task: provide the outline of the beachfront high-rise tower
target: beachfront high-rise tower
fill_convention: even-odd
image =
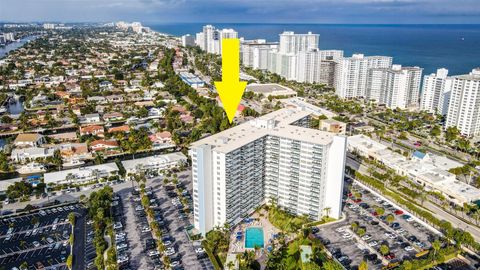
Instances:
[[[340,218],[345,160],[346,138],[335,134],[309,128],[310,113],[302,110],[281,109],[198,141],[192,144],[189,153],[192,159],[193,196],[194,200],[194,225],[203,235],[216,226],[227,224],[234,225],[253,212],[257,207],[274,199],[280,207],[295,215],[306,215],[313,219],[319,219],[326,214],[335,218]]]

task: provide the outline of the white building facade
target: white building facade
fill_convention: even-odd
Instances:
[[[194,46],[195,44],[195,37],[191,36],[190,34],[186,34],[181,37],[182,45],[183,46],[185,47],[190,46]]]
[[[234,225],[253,212],[258,206],[275,200],[281,208],[298,215],[306,215],[313,219],[319,219],[328,212],[329,216],[337,218],[341,216],[341,207],[346,145],[346,137],[308,128],[310,113],[298,110],[282,109],[193,143],[189,153],[192,159],[193,194],[194,202],[194,225],[203,235],[215,227],[227,224]]]
[[[448,105],[450,97],[452,79],[448,77],[448,70],[443,68],[437,70],[437,72],[429,75],[425,75],[423,80],[422,95],[420,106],[420,109],[432,113],[437,113],[442,115],[446,115],[448,110]]]
[[[385,104],[387,108],[412,109],[418,108],[419,103],[419,95],[421,76],[423,69],[418,67],[403,67],[400,65],[394,65],[390,68],[373,68],[368,71],[367,78],[367,82],[365,98],[372,100],[380,104]]]
[[[452,77],[452,82],[450,99],[446,122],[446,127],[456,126],[462,135],[471,137],[480,135],[480,68],[476,68],[470,73],[465,75],[455,76]]]
[[[369,70],[373,68],[390,68],[392,65],[392,58],[385,56],[365,56],[362,54],[355,54],[351,57],[343,58],[338,59],[335,71],[335,87],[337,95],[342,98],[348,98],[365,97],[366,94],[368,75]]]

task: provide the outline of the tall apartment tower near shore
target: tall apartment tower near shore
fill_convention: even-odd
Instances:
[[[186,47],[189,46],[194,46],[195,44],[195,38],[192,36],[188,34],[181,36],[182,46]]]
[[[346,138],[335,134],[308,128],[310,121],[310,113],[302,110],[281,109],[193,143],[189,152],[192,159],[193,192],[194,204],[194,226],[204,235],[216,226],[221,226],[225,224],[235,225],[261,205],[275,199],[279,206],[294,214],[308,216],[314,219],[319,219],[326,214],[335,218],[340,217],[346,149]]]
[[[227,29],[217,30],[214,26],[210,25],[205,25],[202,32],[196,34],[196,38],[195,43],[203,50],[209,53],[217,54],[221,54],[221,40],[227,38],[238,38],[238,34],[235,30],[231,29]]]
[[[385,104],[388,108],[411,109],[417,109],[419,105],[419,95],[421,76],[423,69],[418,67],[403,67],[400,65],[394,65],[390,68],[373,68],[368,70],[367,77],[367,83],[365,97],[370,100],[373,100],[380,104]]]
[[[311,31],[306,34],[296,34],[290,31],[286,31],[280,34],[279,53],[285,54],[292,53],[304,52],[309,51],[313,49],[318,49],[319,43],[319,34],[313,34]]]
[[[366,97],[367,82],[368,76],[368,71],[373,68],[390,68],[392,65],[392,57],[382,56],[365,56],[362,54],[355,54],[351,57],[349,57],[338,59],[335,71],[335,87],[337,95],[342,98],[347,98]]]
[[[468,74],[451,77],[452,79],[451,93],[446,122],[446,127],[456,126],[462,135],[470,137],[480,135],[480,67]]]
[[[422,91],[422,96],[421,100],[420,109],[427,111],[431,113],[435,113],[443,115],[447,115],[449,101],[450,97],[452,79],[448,77],[448,70],[443,68],[436,71],[438,72],[427,75],[424,76]]]

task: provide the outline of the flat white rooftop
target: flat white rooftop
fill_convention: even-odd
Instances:
[[[325,115],[326,117],[331,118],[332,118],[338,115],[337,114],[333,112],[328,110],[309,103],[298,97],[294,97],[292,98],[280,100],[287,106],[293,108],[299,108],[303,110],[308,111],[315,116]]]
[[[44,173],[44,183],[52,183],[64,181],[69,174],[71,174],[74,180],[78,178],[87,177],[91,176],[94,171],[101,173],[110,173],[119,170],[115,162],[110,162],[112,163],[108,163],[97,165],[66,170],[56,172]]]
[[[265,136],[269,135],[307,142],[314,144],[326,145],[332,142],[333,138],[336,134],[323,131],[295,126],[291,124],[312,114],[304,110],[284,108],[236,126],[224,131],[192,143],[193,147],[205,144],[210,145],[214,148],[216,152],[224,153],[228,153],[237,149],[253,141]]]
[[[167,153],[169,154],[150,156],[148,157],[122,161],[122,164],[126,171],[127,170],[131,170],[135,169],[139,165],[148,165],[152,166],[164,164],[170,164],[176,162],[186,161],[188,159],[187,158],[183,153],[179,152],[174,152],[176,153]]]
[[[270,95],[274,96],[275,95],[295,95],[298,93],[297,92],[287,87],[277,84],[271,83],[273,84],[261,84],[254,83],[247,85],[246,90],[246,91],[250,91],[259,94]]]

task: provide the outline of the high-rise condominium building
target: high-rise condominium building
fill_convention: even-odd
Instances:
[[[355,54],[351,57],[343,58],[338,59],[335,71],[335,86],[336,92],[339,97],[345,98],[366,97],[366,91],[368,75],[368,71],[373,68],[390,68],[392,64],[392,58],[385,56],[365,56],[362,54]]]
[[[194,46],[195,44],[195,38],[189,34],[186,34],[181,37],[182,42],[182,46],[186,47],[189,46]]]
[[[427,111],[431,113],[437,113],[442,115],[446,115],[448,110],[448,106],[450,97],[452,79],[448,77],[448,70],[443,68],[436,71],[438,72],[427,75],[424,76],[422,91],[422,95],[420,109]]]
[[[205,50],[205,48],[204,33],[202,32],[198,32],[200,33],[196,33],[195,40],[195,44],[198,46],[203,50]]]
[[[286,54],[290,53],[294,53],[309,51],[313,49],[318,49],[319,43],[319,34],[312,34],[312,32],[308,32],[307,34],[296,34],[290,31],[286,31],[280,34],[280,38],[279,53]]]
[[[419,94],[421,75],[423,69],[418,67],[403,67],[400,65],[394,65],[390,68],[373,68],[368,70],[366,91],[365,98],[372,100],[380,104],[384,104],[389,108],[410,109],[418,107],[419,100]]]
[[[275,73],[289,80],[297,80],[297,54],[291,53],[286,54],[275,51],[269,51],[268,56],[268,71]]]
[[[240,51],[243,66],[250,67],[256,69],[266,70],[268,67],[268,56],[269,52],[278,48],[278,43],[268,43],[263,39],[259,39],[255,40],[246,40],[241,42]]]
[[[480,135],[480,67],[468,74],[451,77],[452,79],[451,93],[446,122],[446,126],[449,127],[453,126],[457,127],[461,134],[470,137]]]
[[[203,28],[203,32],[196,34],[196,38],[195,43],[200,46],[201,49],[209,53],[220,54],[221,52],[221,40],[227,38],[238,38],[238,34],[235,30],[231,29],[227,29],[217,30],[214,26],[210,25],[204,25]]]
[[[203,234],[218,226],[226,224],[235,225],[261,205],[274,199],[279,206],[294,214],[307,215],[313,219],[318,219],[327,214],[336,218],[340,217],[346,146],[346,138],[335,134],[308,128],[310,121],[310,113],[301,110],[281,109],[196,142],[192,144],[189,153],[192,159],[193,192],[194,204],[194,226]]]
[[[338,60],[344,57],[344,51],[342,50],[320,50],[320,56],[322,61]]]

